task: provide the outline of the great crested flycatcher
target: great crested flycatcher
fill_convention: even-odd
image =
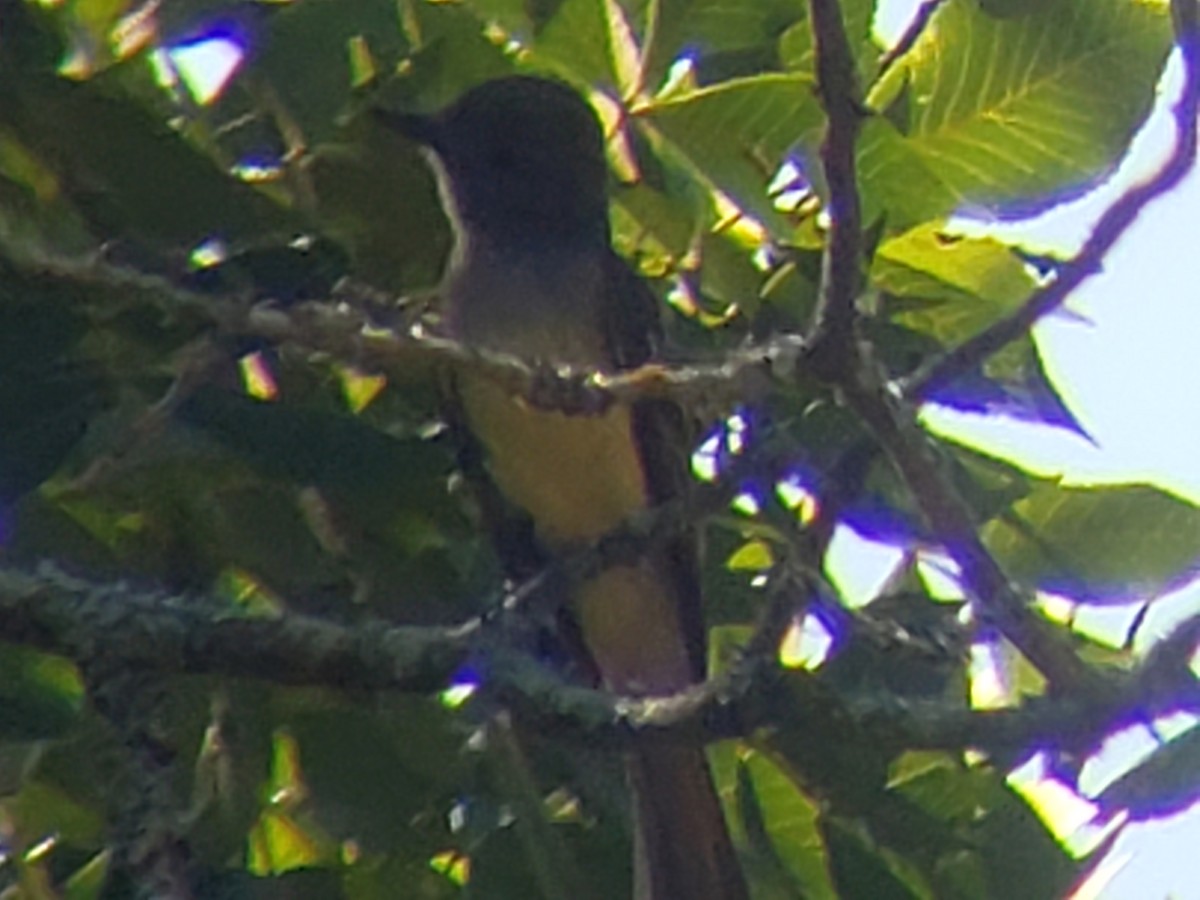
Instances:
[[[603,135],[593,109],[572,89],[557,81],[517,75],[483,83],[434,116],[385,114],[388,124],[429,148],[456,238],[442,291],[446,331],[469,346],[515,355],[531,363],[610,372],[639,366],[654,357],[661,332],[656,298],[611,248]],[[688,475],[682,410],[665,401],[643,401],[588,415],[539,410],[479,375],[458,378],[457,392],[467,426],[483,448],[490,477],[506,499],[529,515],[540,552],[552,558],[600,539],[634,515],[679,494]],[[569,607],[604,686],[624,694],[665,696],[703,678],[704,639],[693,535],[630,562],[615,563],[571,590]],[[748,896],[703,753],[699,748],[653,746],[632,750],[627,764],[635,811],[634,896],[641,900],[732,900]]]

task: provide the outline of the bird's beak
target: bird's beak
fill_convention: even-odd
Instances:
[[[376,108],[371,111],[374,119],[389,130],[396,132],[419,144],[436,149],[440,132],[436,118],[432,116],[391,111]]]

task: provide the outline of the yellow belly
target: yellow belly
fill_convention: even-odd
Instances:
[[[485,447],[493,480],[508,499],[531,514],[540,540],[551,547],[593,540],[609,533],[634,513],[646,506],[645,480],[627,408],[615,406],[599,416],[572,415],[532,409],[523,398],[511,396],[490,382],[469,378],[459,390],[472,431]]]
[[[584,545],[612,531],[648,504],[644,474],[628,408],[616,406],[595,417],[531,409],[527,402],[482,379],[463,379],[459,392],[471,429],[484,446],[492,478],[507,499],[531,514],[539,540],[553,553]],[[649,559],[636,564],[610,567],[574,590],[573,603],[585,641],[607,685],[617,691],[636,694],[673,692],[691,683],[692,675],[679,621],[678,602],[672,580]]]

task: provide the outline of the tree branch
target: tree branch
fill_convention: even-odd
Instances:
[[[896,62],[911,50],[925,30],[934,13],[944,4],[946,0],[923,0],[906,29],[892,48],[887,51],[880,59],[877,80],[882,78]]]
[[[155,672],[127,666],[122,658],[109,656],[102,644],[97,655],[82,666],[91,702],[117,733],[118,763],[117,789],[112,799],[114,806],[113,879],[129,896],[149,900],[192,900],[192,857],[185,839],[181,806],[175,791],[175,755],[161,734],[166,688]]]
[[[106,669],[162,676],[200,674],[256,678],[279,685],[312,685],[352,691],[395,690],[428,694],[441,690],[467,659],[480,660],[487,675],[484,689],[522,721],[570,740],[614,746],[646,741],[705,743],[717,738],[749,735],[761,727],[785,723],[820,733],[851,726],[868,739],[899,747],[1017,751],[1034,740],[1092,747],[1117,718],[1182,709],[1200,713],[1200,685],[1188,666],[1200,632],[1200,616],[1182,625],[1133,672],[1106,681],[1108,690],[1034,699],[1018,710],[975,712],[954,701],[883,698],[873,691],[859,695],[839,692],[809,672],[781,669],[776,658],[780,639],[814,588],[804,576],[782,572],[744,656],[724,673],[669,697],[629,697],[570,683],[503,639],[504,633],[475,620],[458,627],[343,626],[289,613],[271,619],[230,618],[228,604],[198,595],[174,596],[79,580],[46,567],[35,575],[0,569],[0,639],[67,656],[86,668],[102,657]]]
[[[431,692],[441,689],[466,656],[479,623],[450,628],[339,625],[292,613],[276,618],[239,618],[226,601],[198,595],[176,595],[134,588],[124,583],[99,584],[77,579],[45,565],[36,575],[0,569],[0,639],[66,656],[85,665],[102,650],[105,658],[122,660],[126,665],[166,675],[213,672],[231,676],[260,678],[280,684],[327,686],[370,690],[391,689]]]
[[[959,567],[965,589],[978,601],[977,611],[984,621],[993,624],[1050,679],[1055,691],[1080,691],[1089,696],[1104,691],[1095,672],[1078,658],[1064,635],[1029,609],[1025,598],[982,544],[968,508],[944,476],[933,445],[917,423],[910,408],[881,384],[869,385],[864,374],[859,382],[842,387],[846,401],[872,430],[895,463],[913,499],[935,535]]]
[[[99,308],[105,313],[104,301],[119,302],[121,308],[143,303],[161,311],[170,320],[186,322],[197,334],[215,332],[215,339],[231,342],[252,339],[320,354],[369,372],[431,372],[450,367],[487,378],[504,389],[545,407],[582,415],[602,412],[612,403],[654,398],[671,399],[691,408],[728,407],[760,396],[770,388],[774,378],[789,378],[808,369],[811,352],[807,341],[795,335],[781,335],[724,352],[718,358],[675,364],[654,363],[617,374],[561,368],[550,371],[510,355],[484,351],[437,333],[404,308],[403,302],[357,286],[336,291],[334,296],[281,306],[228,295],[202,294],[183,288],[162,277],[96,261],[41,257],[34,260],[10,260],[23,270],[58,280],[101,298]],[[211,362],[203,354],[197,359],[183,361],[202,369]]]
[[[813,361],[821,373],[833,378],[852,364],[856,305],[861,279],[861,212],[856,169],[856,141],[863,115],[853,54],[846,33],[838,0],[810,0],[810,19],[814,37],[818,91],[828,120],[820,152],[825,178],[829,188],[828,210],[830,226],[822,261],[822,275],[812,334]]]

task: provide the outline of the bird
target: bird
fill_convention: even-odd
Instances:
[[[534,75],[513,75],[482,82],[434,114],[381,112],[384,123],[426,149],[455,238],[441,286],[442,329],[468,347],[517,357],[530,365],[612,374],[657,360],[662,342],[661,305],[649,287],[615,251],[610,234],[608,176],[603,129],[591,104],[566,82]],[[539,557],[552,560],[593,544],[637,516],[682,495],[688,480],[688,417],[670,400],[643,399],[584,414],[545,408],[479,374],[463,374],[454,385],[462,419],[481,450],[488,475],[501,496],[527,517]],[[566,606],[603,688],[626,696],[672,695],[704,679],[705,642],[695,533],[684,533],[634,559],[611,563],[571,588]],[[633,811],[633,896],[638,900],[743,900],[747,890],[702,747],[636,745],[625,758]]]

